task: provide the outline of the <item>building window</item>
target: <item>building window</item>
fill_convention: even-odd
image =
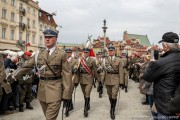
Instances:
[[[11,21],[15,22],[14,21],[15,13],[11,12]]]
[[[35,35],[33,35],[32,38],[32,43],[35,44],[36,43],[35,39]]]
[[[36,24],[34,19],[33,22],[33,28],[35,28],[35,24]]]
[[[2,9],[2,18],[5,19],[6,19],[6,14],[7,10],[6,9]]]
[[[23,7],[23,4],[21,2],[20,4],[20,9],[24,8]]]
[[[27,34],[26,37],[26,41],[28,44],[29,40],[29,34]]]
[[[20,18],[19,17],[19,22],[22,23],[23,21],[23,16],[19,16]]]
[[[27,18],[27,26],[31,27],[30,26],[30,18]]]
[[[47,27],[47,26],[45,26],[44,28],[46,31]]]
[[[6,28],[2,28],[2,39],[5,39],[6,37]]]
[[[33,9],[33,15],[35,15],[35,9]]]
[[[21,31],[19,34],[19,39],[22,40],[23,33]]]
[[[39,14],[40,18],[42,15],[42,13],[40,11]]]
[[[38,44],[43,45],[43,39],[41,35],[40,38],[40,43]]]
[[[42,23],[40,26],[40,30],[42,31],[43,29]]]
[[[14,6],[15,6],[15,0],[11,0],[11,5]]]
[[[30,7],[28,7],[27,10],[28,13],[30,13]]]
[[[14,30],[11,30],[10,37],[11,40],[14,40]]]
[[[50,21],[50,16],[48,16],[48,20]]]

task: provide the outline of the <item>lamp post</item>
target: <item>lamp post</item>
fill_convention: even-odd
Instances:
[[[106,54],[106,50],[105,52],[106,46],[106,29],[107,29],[106,25],[106,21],[105,18],[103,22],[104,26],[102,27],[104,34],[104,55]]]

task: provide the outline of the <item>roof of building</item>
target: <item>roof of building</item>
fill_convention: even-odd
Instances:
[[[96,39],[99,40],[100,42],[104,42],[104,37],[100,37],[100,36]],[[106,37],[106,43],[110,43],[110,41],[109,37]]]
[[[151,45],[149,40],[147,36],[148,35],[142,35],[132,34],[128,34],[128,38],[131,39],[139,39],[140,40],[140,44],[147,46],[150,46]]]
[[[51,25],[57,27],[57,25],[53,17],[53,15],[41,9],[39,9],[39,12],[41,12],[41,17],[39,14],[39,20],[43,21],[44,22],[49,25]],[[50,20],[47,18],[50,17]]]

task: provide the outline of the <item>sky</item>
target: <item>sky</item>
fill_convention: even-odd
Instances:
[[[102,27],[103,27],[103,20],[106,19],[106,24],[108,28],[106,34],[106,35],[110,40],[119,41],[123,39],[123,32],[126,31],[130,34],[147,35],[149,39],[151,44],[158,44],[158,41],[161,40],[163,34],[167,32],[174,32],[178,34],[180,33],[180,0],[38,0],[40,8],[50,13],[54,12],[58,13],[54,17],[57,24],[63,28],[58,27],[59,33],[58,41],[65,43],[86,43],[87,39],[88,39],[88,35],[92,35],[92,39],[96,39],[100,36],[104,35]]]

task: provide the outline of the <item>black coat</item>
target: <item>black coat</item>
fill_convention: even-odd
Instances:
[[[180,84],[177,90],[176,89],[175,97],[171,99],[170,103],[169,101],[168,110],[172,113],[180,113],[180,93],[179,95],[180,89]]]
[[[175,92],[178,87],[180,83],[180,50],[178,49],[172,49],[164,54],[159,60],[152,62],[150,62],[149,66],[146,70],[143,77],[144,77],[145,80],[149,82],[154,82],[154,92],[155,104],[158,112],[168,116],[169,115],[175,115],[169,111],[168,110],[168,105],[172,97],[173,98],[175,96]]]

